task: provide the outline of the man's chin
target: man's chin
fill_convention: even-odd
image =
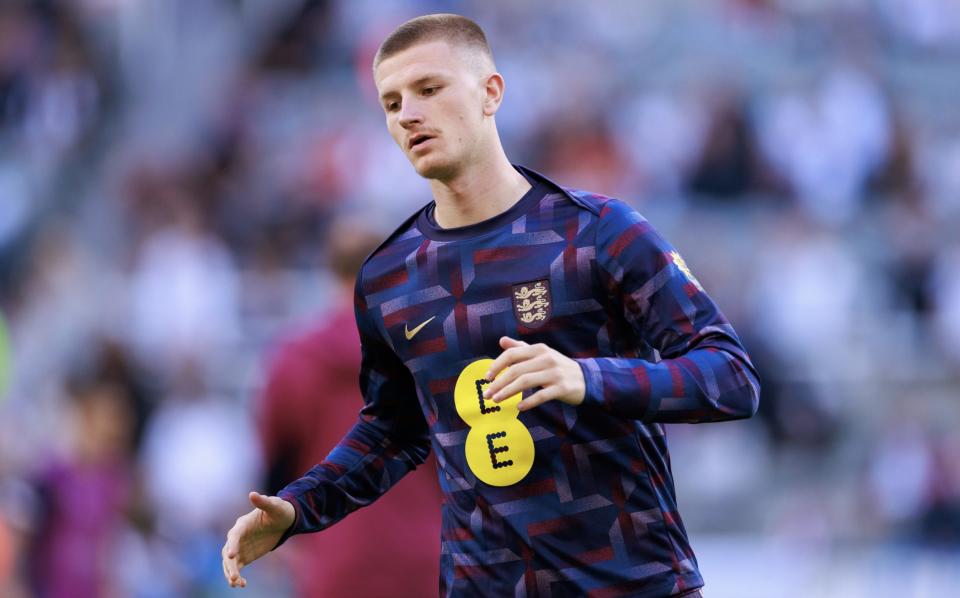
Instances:
[[[428,179],[444,181],[453,179],[456,175],[457,169],[453,163],[430,160],[421,160],[413,164],[416,171],[421,177]]]

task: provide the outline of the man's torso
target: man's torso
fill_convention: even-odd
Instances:
[[[366,262],[360,286],[366,308],[383,340],[411,372],[438,462],[444,495],[441,570],[443,589],[455,595],[565,596],[570,595],[664,595],[703,584],[679,517],[662,426],[616,417],[600,409],[552,402],[519,414],[510,400],[498,406],[482,400],[486,362],[500,354],[499,339],[506,335],[532,344],[541,342],[572,358],[607,356],[656,358],[623,319],[622,308],[601,282],[596,263],[596,229],[601,198],[577,194],[576,200],[541,181],[508,213],[491,222],[461,229],[439,230],[424,213],[406,225]]]

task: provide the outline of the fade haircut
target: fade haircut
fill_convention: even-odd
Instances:
[[[410,20],[397,27],[383,42],[376,53],[373,63],[374,70],[384,60],[419,43],[442,40],[452,45],[459,46],[479,51],[484,59],[489,61],[490,65],[494,66],[493,55],[483,30],[477,23],[463,16],[454,14],[432,14],[418,17]]]

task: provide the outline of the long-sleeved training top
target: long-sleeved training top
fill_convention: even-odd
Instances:
[[[509,211],[471,226],[443,230],[434,222],[432,202],[408,219],[364,263],[356,284],[355,310],[362,348],[360,383],[365,402],[355,426],[324,461],[278,493],[296,507],[296,521],[285,536],[321,530],[376,499],[434,450],[443,496],[439,594],[450,596],[668,596],[704,585],[678,511],[663,423],[719,421],[750,417],[758,408],[758,377],[735,332],[677,253],[642,216],[620,200],[560,187],[534,171],[516,167],[533,186]],[[497,342],[505,335],[532,343],[543,343],[578,361],[586,382],[585,402],[575,407],[555,400],[521,413],[516,407],[520,394],[495,405],[482,397],[488,365],[502,350]]]

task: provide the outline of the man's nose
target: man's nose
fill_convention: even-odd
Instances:
[[[399,119],[399,124],[406,129],[413,125],[422,123],[423,121],[422,113],[416,101],[408,100],[401,104]]]

